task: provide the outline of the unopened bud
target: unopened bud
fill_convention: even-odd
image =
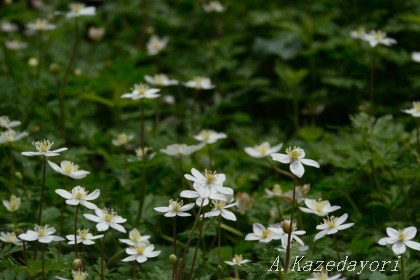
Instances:
[[[287,233],[291,233],[289,232],[293,231],[292,226],[290,222],[290,220],[284,220],[281,225],[284,232]]]
[[[169,257],[169,260],[172,265],[175,265],[177,263],[177,259],[178,259],[176,255],[175,254],[171,254]]]
[[[18,171],[16,172],[15,173],[16,178],[20,181],[22,181],[23,177],[21,173],[21,172]]]
[[[52,63],[49,67],[49,71],[54,74],[58,74],[60,71],[60,66],[56,63]]]
[[[83,267],[83,261],[80,259],[74,259],[72,263],[72,265],[73,269],[77,271],[78,270],[82,269]]]
[[[220,274],[221,273],[224,271],[224,268],[220,265],[217,266],[217,270]]]

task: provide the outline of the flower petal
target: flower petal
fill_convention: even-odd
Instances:
[[[318,168],[320,167],[319,163],[315,161],[310,159],[306,159],[302,158],[301,160],[300,158],[300,162],[306,165],[311,166]]]
[[[303,175],[305,171],[303,166],[301,162],[297,160],[290,162],[290,171],[298,177],[301,178]]]
[[[280,161],[279,162],[287,164],[291,162],[291,157],[288,155],[286,154],[274,153],[272,154],[271,155],[272,159],[276,161]]]
[[[393,252],[397,255],[401,255],[401,254],[405,253],[406,249],[406,245],[402,242],[395,242],[397,243],[393,244],[392,248]]]

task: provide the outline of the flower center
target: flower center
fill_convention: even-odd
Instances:
[[[269,229],[264,229],[262,232],[262,236],[265,240],[269,235],[270,233]]]
[[[43,20],[37,20],[36,22],[36,26],[38,30],[43,30],[45,27],[46,22]]]
[[[200,133],[204,140],[206,141],[210,140],[211,136],[211,135],[210,131],[206,130],[204,130]]]
[[[322,211],[324,208],[326,204],[326,201],[316,201],[313,206],[315,211],[319,212],[323,212]]]
[[[147,92],[147,91],[149,88],[150,87],[146,84],[142,83],[138,84],[137,83],[134,87],[134,91],[138,93],[136,94],[143,95]]]
[[[35,231],[36,231],[39,237],[41,237],[45,235],[45,231],[49,226],[50,225],[45,225],[44,227],[36,225],[35,227]]]
[[[77,271],[72,271],[72,275],[74,280],[85,280],[88,274],[87,272],[83,272],[79,270],[76,272]]]
[[[273,193],[277,195],[281,195],[282,194],[282,190],[280,185],[279,184],[275,184],[273,188]]]
[[[303,155],[304,151],[304,150],[299,147],[294,147],[293,149],[290,147],[289,146],[286,150],[286,154],[288,154],[292,159],[293,160],[297,160]]]
[[[217,178],[217,174],[216,171],[210,171],[206,169],[205,172],[206,183],[208,184],[212,184],[216,179]]]
[[[269,145],[265,143],[262,144],[258,146],[256,146],[256,150],[260,152],[263,156],[264,155],[266,154],[268,149],[269,149]]]
[[[170,207],[172,207],[173,211],[177,212],[178,211],[179,211],[183,204],[183,201],[178,202],[177,200],[175,201],[171,199],[170,201],[169,199]]]
[[[77,234],[81,239],[85,240],[89,232],[89,229],[82,229],[84,230],[79,229],[77,230]]]
[[[8,116],[1,116],[0,119],[0,125],[6,127],[7,127],[10,122],[10,120]]]
[[[53,141],[47,140],[45,139],[40,141],[34,142],[32,143],[39,152],[44,152],[42,153],[48,152],[54,143]]]
[[[413,107],[416,112],[420,112],[420,102],[413,102]]]
[[[234,260],[234,261],[236,264],[240,264],[243,260],[243,259],[242,255],[235,255]]]
[[[74,198],[80,200],[85,198],[88,192],[89,191],[86,191],[83,187],[79,186],[78,186],[74,188],[72,192],[74,197],[76,197]]]
[[[137,245],[136,250],[139,255],[143,255],[145,248],[145,247],[141,245],[139,246],[138,247]]]
[[[78,170],[79,166],[78,165],[73,163],[74,162],[66,161],[62,161],[61,164],[62,168],[65,173],[70,174]]]
[[[330,216],[332,217],[328,217],[327,219],[324,219],[324,223],[325,223],[331,228],[335,228],[336,226],[336,222],[337,218],[334,216]]]
[[[104,214],[104,220],[109,223],[112,222],[113,219],[117,214],[114,210],[110,210],[105,208],[103,209],[102,210]]]
[[[404,242],[406,238],[405,234],[403,230],[399,230],[398,235],[398,237],[399,241]]]
[[[141,237],[141,236],[140,232],[136,229],[135,229],[131,231],[130,230],[129,236],[130,240],[134,241],[135,242],[139,241]]]
[[[163,74],[156,74],[155,77],[156,84],[161,85],[165,84],[165,83],[167,80],[167,76]]]
[[[224,201],[213,201],[214,209],[221,211],[226,204],[226,202]]]
[[[14,139],[16,135],[16,132],[14,130],[10,129],[6,131],[1,133],[1,137],[5,138],[9,141],[7,142],[12,142]]]
[[[8,233],[6,234],[7,238],[7,241],[11,243],[15,242],[16,238],[16,237],[15,233]]]
[[[75,4],[71,4],[70,7],[71,11],[75,13],[80,13],[80,12],[84,7],[86,5],[78,3],[73,3]]]

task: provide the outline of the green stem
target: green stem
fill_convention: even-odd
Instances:
[[[338,260],[341,261],[340,255],[339,253],[338,244],[336,236],[336,234],[333,234],[335,246],[336,251]]]
[[[401,255],[401,280],[405,280],[404,264],[404,257],[405,256]]]
[[[211,144],[206,145],[208,146],[209,163],[209,169],[211,169],[212,165],[212,159],[213,155],[212,151]]]
[[[42,257],[42,280],[46,279],[45,278],[45,271],[44,267],[45,263],[44,258],[45,248],[45,244],[43,244],[41,245]]]
[[[74,247],[76,255],[76,259],[78,259],[79,258],[78,253],[77,236],[77,220],[79,207],[79,203],[76,207],[76,211],[74,225]]]
[[[43,174],[42,178],[41,195],[39,207],[38,216],[38,226],[42,225],[41,224],[41,219],[42,215],[43,203],[45,190],[45,186],[46,168],[46,157],[44,154],[43,159]],[[38,259],[37,258],[37,254],[39,243],[38,239],[35,244],[34,251],[34,260]]]
[[[420,155],[420,121],[417,121],[416,130],[416,136],[417,150],[419,157]]]
[[[124,250],[126,249],[123,249],[121,250],[112,256],[105,265],[106,269],[112,261],[117,257],[126,251]]]
[[[142,97],[140,106],[141,114],[141,119],[140,130],[141,128],[140,135],[140,144],[142,151],[144,151],[145,145],[145,139],[144,135],[145,131],[144,124],[144,97],[143,99]],[[143,160],[145,160],[146,156],[144,152],[143,155]]]
[[[39,35],[39,39],[38,46],[39,47],[38,52],[38,63],[36,71],[36,79],[39,80],[40,78],[40,74],[42,66],[43,58],[43,48],[44,50],[43,41],[43,33],[42,31]]]
[[[374,114],[374,88],[375,70],[375,64],[376,52],[376,48],[373,48],[372,53],[372,57],[370,67],[370,111],[369,111],[371,116],[375,115]]]
[[[142,216],[143,206],[144,208],[144,203],[146,192],[146,173],[147,163],[147,159],[145,159],[142,161],[141,162],[143,166],[142,171],[141,185],[140,188],[139,201],[139,205],[136,219],[135,223],[136,227],[139,223]]]
[[[177,254],[177,243],[176,226],[176,216],[174,216],[173,221],[173,248],[174,252],[173,253],[175,256],[176,258]],[[175,280],[177,273],[178,261],[177,257],[173,266],[172,280]]]
[[[221,264],[221,251],[220,253],[221,247],[221,227],[222,217],[223,216],[219,215],[218,224],[218,266],[222,265]]]
[[[275,199],[277,211],[278,217],[278,218],[281,222],[283,219],[282,211],[281,211],[279,199],[277,196],[276,199]]]
[[[101,280],[104,280],[104,252],[105,242],[106,232],[105,230],[102,240],[101,257],[101,272],[100,276]]]
[[[192,262],[190,269],[189,275],[188,279],[192,279],[192,277],[194,269],[196,258],[198,250],[200,243],[204,221],[204,215],[205,213],[203,211],[201,221],[199,228],[199,234],[197,240],[196,245]]]

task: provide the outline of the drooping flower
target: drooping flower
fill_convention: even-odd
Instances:
[[[7,243],[11,243],[15,245],[22,245],[22,241],[18,239],[15,233],[13,232],[9,232],[3,233],[5,232],[0,232],[0,240],[3,242]]]
[[[234,259],[233,257],[232,261],[225,261],[225,263],[232,266],[235,265],[241,265],[246,263],[251,262],[251,260],[245,259],[244,260],[241,254],[235,254]]]
[[[35,147],[37,151],[38,152],[23,152],[20,154],[27,156],[28,156],[42,155],[46,157],[55,156],[61,155],[59,153],[67,150],[68,148],[65,147],[57,149],[52,151],[50,150],[54,143],[53,141],[47,140],[46,139],[32,143]]]
[[[238,192],[235,197],[235,201],[236,200],[238,204],[236,205],[237,209],[240,213],[244,213],[254,206],[255,202],[255,198],[247,193],[245,192]]]
[[[272,154],[273,153],[275,153],[279,151],[283,145],[282,143],[272,147],[269,146],[271,145],[267,142],[263,142],[262,144],[254,146],[255,147],[247,147],[244,149],[246,153],[255,158],[260,158],[265,157]]]
[[[420,243],[410,240],[415,237],[417,231],[416,227],[411,226],[401,230],[397,230],[387,226],[386,232],[387,230],[388,237],[381,238],[378,242],[380,245],[384,245],[393,244],[392,249],[395,254],[398,255],[404,254],[406,250],[406,247],[408,247],[415,250],[420,251]]]
[[[305,204],[308,208],[303,207],[299,207],[302,212],[315,214],[318,216],[324,216],[341,208],[340,206],[331,206],[330,202],[327,200],[324,201],[319,199],[318,200],[312,199],[305,199]]]
[[[398,42],[394,39],[387,37],[386,38],[386,33],[379,30],[373,30],[364,36],[364,40],[365,40],[369,43],[372,48],[376,47],[379,43],[380,44],[387,46],[390,46],[397,43]]]
[[[91,6],[87,7],[83,4],[81,3],[73,3],[69,5],[70,11],[66,15],[67,18],[71,18],[83,16],[92,16],[96,14],[96,10],[95,7]]]
[[[148,245],[144,244],[140,244],[136,246],[129,248],[126,249],[126,253],[131,256],[129,256],[124,259],[121,260],[125,262],[137,260],[136,261],[139,263],[143,263],[147,261],[148,258],[150,258],[158,256],[161,252],[160,250],[156,251],[154,251],[154,245],[152,244]]]
[[[34,241],[38,240],[41,243],[49,243],[53,241],[61,241],[65,240],[64,238],[57,236],[51,235],[56,232],[55,228],[48,225],[43,226],[35,225],[34,230],[35,231],[29,230],[25,233],[21,234],[18,236],[21,240],[30,241]]]
[[[79,229],[77,230],[76,239],[76,244],[81,243],[85,245],[91,245],[95,244],[93,240],[103,237],[103,235],[101,235],[93,236],[90,232],[89,234],[89,229]],[[68,244],[72,245],[75,244],[75,235],[73,234],[69,235],[68,235],[65,237],[69,240]]]
[[[413,116],[414,117],[420,117],[420,102],[416,101],[414,103],[413,101],[413,106],[412,108],[403,110],[403,112],[404,112]]]
[[[288,147],[286,150],[286,154],[276,153],[271,154],[272,159],[279,162],[287,164],[290,163],[290,171],[295,175],[300,178],[302,177],[305,171],[303,165],[303,164],[319,168],[321,166],[316,161],[308,159],[305,159],[305,154],[304,150],[299,147]]]
[[[342,275],[338,274],[334,276],[328,276],[328,272],[323,270],[319,272],[315,272],[311,275],[314,276],[307,279],[308,280],[344,280],[347,278],[340,278],[341,276]]]
[[[197,145],[192,145],[188,146],[185,144],[174,144],[168,145],[165,149],[161,149],[160,151],[168,155],[173,156],[180,157],[189,155],[201,149],[204,145],[202,142],[201,144]]]
[[[117,214],[113,209],[109,209],[105,208],[101,209],[97,208],[95,211],[96,216],[91,214],[83,214],[83,216],[89,220],[90,220],[97,223],[96,227],[98,231],[104,231],[108,230],[109,226],[121,232],[126,232],[125,228],[121,225],[119,224],[128,221]]]
[[[16,126],[20,125],[22,123],[19,121],[11,121],[9,117],[7,116],[0,116],[0,127],[5,127],[3,128],[9,129]]]
[[[197,76],[193,78],[193,80],[188,81],[185,83],[183,84],[187,87],[192,88],[199,90],[205,90],[212,89],[216,86],[214,85],[213,85],[210,79],[206,77]]]
[[[246,235],[245,240],[248,241],[252,241],[257,240],[260,242],[267,243],[273,240],[279,240],[282,238],[283,234],[279,234],[278,232],[274,232],[270,228],[266,228],[261,224],[257,223],[253,223],[253,233],[250,233]]]
[[[146,75],[144,77],[147,82],[152,85],[159,86],[166,86],[175,85],[179,84],[179,81],[173,79],[169,79],[167,75],[165,74],[155,74],[154,76]]]
[[[94,190],[92,193],[88,194],[88,192],[84,188],[80,186],[77,186],[72,189],[71,193],[63,189],[59,189],[55,190],[56,193],[62,197],[66,199],[66,204],[72,205],[76,205],[80,204],[92,210],[97,209],[97,206],[89,201],[89,200],[93,200],[99,197],[100,193],[99,189]]]
[[[48,162],[52,169],[57,172],[61,174],[69,177],[75,179],[81,179],[87,176],[90,172],[83,170],[79,170],[79,166],[70,161],[64,160],[65,161],[61,161],[60,166],[59,166],[53,162],[49,161]]]
[[[348,218],[348,214],[346,213],[339,217],[330,216],[326,219],[324,219],[324,222],[316,227],[316,229],[321,230],[320,232],[315,235],[314,240],[315,241],[325,236],[325,235],[329,235],[337,233],[340,230],[346,229],[354,225],[354,223],[351,223],[343,224],[346,220]]]
[[[57,27],[54,25],[49,23],[47,20],[43,19],[36,19],[36,21],[34,22],[28,23],[27,26],[28,29],[34,31],[48,31],[53,30]]]
[[[211,1],[207,4],[203,4],[203,6],[202,6],[204,11],[209,13],[212,12],[216,12],[220,13],[225,11],[227,9],[218,1]]]
[[[149,235],[141,235],[138,229],[137,230],[136,228],[129,231],[129,239],[119,239],[120,242],[127,244],[131,246],[137,246],[141,244],[146,244],[146,245],[150,244],[149,240],[151,236]]]
[[[169,38],[165,36],[166,37],[161,38],[155,35],[152,35],[146,45],[147,51],[149,55],[156,55],[162,51],[167,45],[169,41]]]
[[[191,216],[191,214],[184,212],[190,210],[194,207],[195,203],[191,203],[184,205],[182,200],[178,202],[178,200],[175,201],[171,199],[169,201],[169,206],[167,207],[155,207],[154,210],[162,213],[166,213],[164,215],[165,217],[169,217],[182,216],[182,217]]]
[[[7,200],[3,200],[2,202],[6,209],[10,212],[14,212],[20,209],[21,203],[21,198],[14,195],[11,195],[11,197],[9,201]]]
[[[5,45],[7,49],[12,50],[21,50],[26,48],[27,47],[27,43],[14,39],[16,40],[9,40],[5,41]]]
[[[144,98],[147,99],[153,99],[158,97],[161,95],[157,94],[155,94],[161,90],[152,88],[151,89],[149,85],[142,83],[138,83],[140,84],[135,84],[133,88],[131,93],[126,93],[121,96],[121,98],[131,98],[132,100],[136,100]]]
[[[213,208],[210,212],[205,213],[204,216],[205,218],[210,217],[222,216],[224,218],[228,220],[235,221],[237,220],[235,215],[230,211],[226,209],[233,207],[237,205],[237,202],[229,204],[228,205],[226,201],[212,200]]]
[[[224,133],[219,133],[213,130],[201,130],[199,134],[194,136],[193,138],[199,141],[207,144],[211,144],[215,143],[219,140],[222,139],[227,138],[227,135]]]

